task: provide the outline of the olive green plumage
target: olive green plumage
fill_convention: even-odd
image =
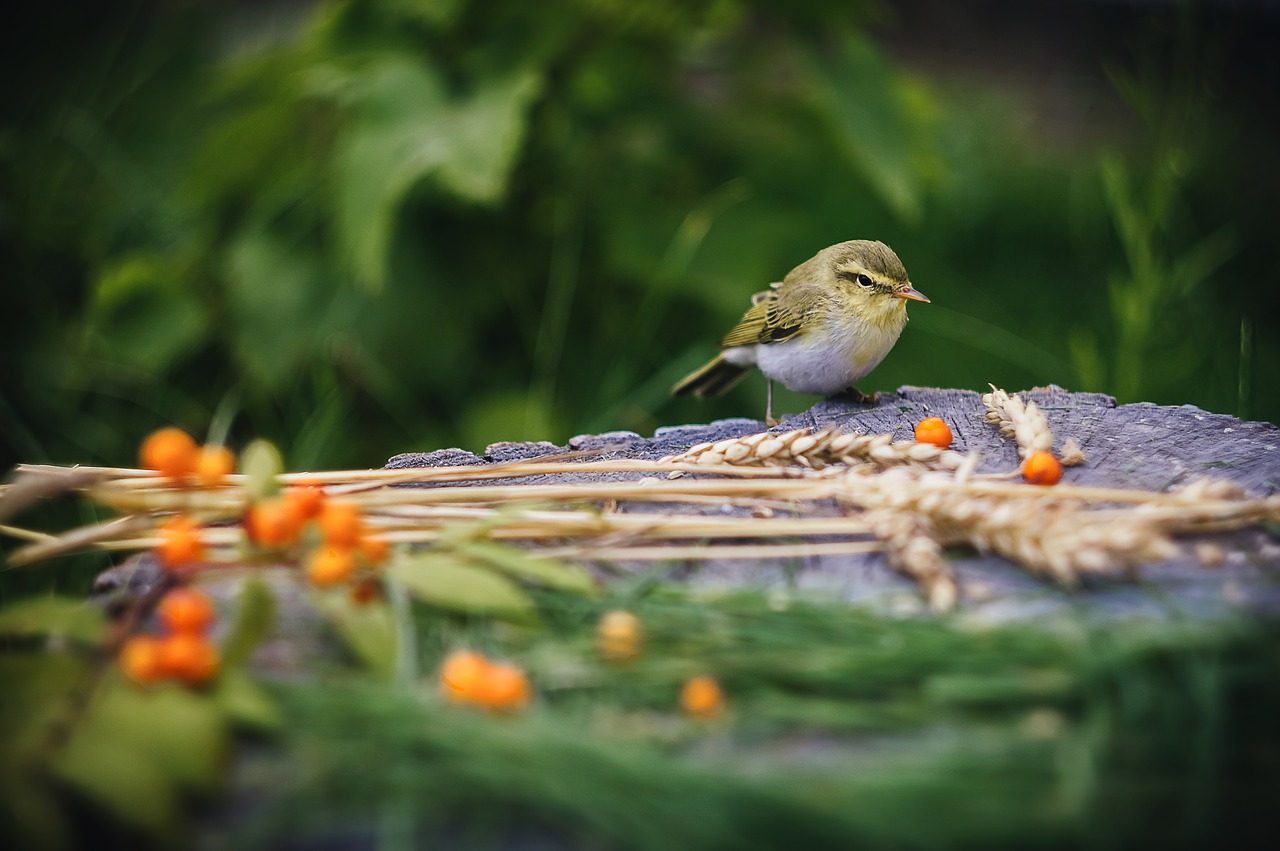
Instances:
[[[832,245],[793,269],[782,281],[753,297],[753,305],[721,342],[722,353],[673,387],[674,395],[691,394],[704,398],[717,396],[729,390],[753,367],[759,368],[771,382],[776,379],[794,391],[827,395],[849,388],[878,365],[895,343],[907,321],[906,300],[929,301],[912,286],[901,260],[886,244],[877,241],[855,240]],[[772,420],[771,403],[766,418]]]

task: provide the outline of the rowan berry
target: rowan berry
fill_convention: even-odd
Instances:
[[[343,582],[351,576],[354,570],[354,561],[350,550],[328,545],[322,545],[311,553],[307,560],[306,571],[309,581],[318,587],[328,587]]]
[[[379,580],[372,578],[367,578],[353,585],[351,592],[351,597],[354,602],[361,605],[367,604],[384,595],[384,588]]]
[[[721,687],[715,679],[706,675],[700,675],[692,678],[685,682],[680,692],[680,704],[684,712],[689,716],[700,719],[710,719],[720,716],[725,711],[725,700]]]
[[[351,502],[326,501],[319,515],[319,519],[324,539],[329,545],[349,548],[357,546],[361,536],[362,524],[358,507]]]
[[[360,537],[358,544],[359,553],[366,564],[372,567],[381,564],[389,557],[389,545],[385,539],[365,534]]]
[[[1052,454],[1046,451],[1039,451],[1029,456],[1024,462],[1022,469],[1023,478],[1030,484],[1050,486],[1059,482],[1062,476],[1062,465]]]
[[[167,673],[164,666],[162,656],[162,642],[158,637],[147,635],[138,635],[128,639],[121,648],[118,659],[121,668],[128,678],[141,685],[152,685],[164,679]]]
[[[198,685],[212,678],[219,668],[220,658],[217,649],[209,639],[203,635],[190,633],[174,633],[162,639],[160,651],[161,665],[165,673],[190,685]]]
[[[199,454],[199,449],[194,439],[184,431],[175,427],[166,427],[153,432],[142,442],[139,452],[140,463],[143,468],[157,471],[163,475],[176,479],[182,479],[196,472]]]
[[[951,445],[953,438],[952,433],[945,421],[938,417],[927,417],[916,426],[914,435],[916,442],[921,443],[931,444],[941,449],[946,449]]]
[[[196,589],[187,587],[179,587],[167,593],[158,605],[157,614],[161,622],[174,633],[202,633],[209,628],[215,618],[214,608],[208,596]]]
[[[167,568],[174,568],[204,560],[205,551],[200,536],[200,527],[192,520],[182,514],[169,519],[159,530],[160,543],[155,549],[161,564]]]
[[[210,487],[222,484],[227,476],[235,471],[235,456],[227,447],[219,445],[207,445],[199,449],[196,467],[196,474],[201,484]]]
[[[482,654],[467,650],[459,650],[452,653],[445,659],[439,674],[440,683],[447,697],[458,702],[474,702],[481,692],[491,664]]]
[[[475,701],[491,710],[503,712],[517,712],[525,708],[529,703],[531,690],[528,679],[524,672],[513,664],[505,662],[489,664],[486,674],[481,681]]]
[[[301,522],[282,497],[268,497],[253,504],[246,514],[244,524],[246,533],[250,541],[256,545],[269,549],[282,549],[296,542],[301,531]]]
[[[597,623],[595,634],[595,646],[600,657],[610,662],[625,662],[636,658],[643,652],[644,636],[643,625],[638,617],[628,611],[614,610],[604,614]]]
[[[323,508],[325,497],[324,491],[320,486],[308,485],[306,486],[291,486],[284,492],[284,499],[289,508],[300,523],[316,518]]]

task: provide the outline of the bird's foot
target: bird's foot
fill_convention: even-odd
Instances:
[[[846,398],[856,404],[865,405],[878,405],[880,401],[880,395],[878,392],[868,395],[864,394],[855,387],[850,387],[838,394],[838,397]]]

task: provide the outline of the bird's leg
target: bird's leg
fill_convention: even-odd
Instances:
[[[767,401],[766,406],[766,417],[765,421],[767,427],[773,427],[779,423],[772,417],[772,379],[766,378],[766,385],[767,386],[766,397]]]

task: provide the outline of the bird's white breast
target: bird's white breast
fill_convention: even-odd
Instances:
[[[850,321],[837,317],[829,318],[822,330],[801,334],[782,342],[737,347],[723,351],[724,358],[737,365],[744,366],[754,363],[767,377],[779,381],[790,390],[817,395],[830,395],[850,387],[874,369],[889,352],[899,337],[906,320],[905,311],[901,311],[901,321],[878,325],[855,319]]]

